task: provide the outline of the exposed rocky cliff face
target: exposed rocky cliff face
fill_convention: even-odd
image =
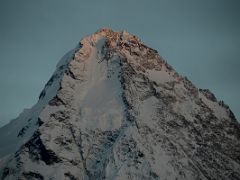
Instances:
[[[218,102],[214,95],[209,91],[196,88],[187,78],[180,75],[160,57],[157,51],[147,46],[137,37],[126,32],[115,32],[109,29],[102,29],[94,34],[83,39],[76,48],[65,55],[59,63],[56,70],[40,95],[38,103],[31,110],[26,110],[15,120],[8,125],[0,129],[0,165],[1,179],[47,179],[68,179],[72,180],[85,179],[188,179],[207,179],[211,180],[240,179],[240,126],[230,109],[222,102]]]

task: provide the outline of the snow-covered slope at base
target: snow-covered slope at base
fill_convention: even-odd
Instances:
[[[7,154],[3,147],[1,162],[5,161],[1,169],[3,179],[69,179],[74,180],[91,179],[171,179],[188,180],[199,179],[240,179],[240,126],[229,108],[222,102],[218,102],[210,91],[198,89],[186,78],[181,76],[158,55],[157,51],[146,46],[135,36],[124,32],[117,32],[107,29],[102,29],[96,33],[83,39],[80,44],[82,48],[74,50],[74,55],[69,54],[71,58],[65,57],[58,66],[54,76],[50,80],[41,94],[39,103],[43,104],[38,112],[29,111],[29,114],[22,115],[22,120],[33,115],[38,123],[23,134],[25,141],[21,140],[20,144],[10,151],[15,155]],[[2,135],[6,136],[6,131],[1,130]],[[22,123],[18,127],[26,125]],[[15,129],[9,125],[9,129]]]

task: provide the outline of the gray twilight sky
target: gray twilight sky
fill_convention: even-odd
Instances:
[[[38,96],[53,72],[58,61],[66,52],[74,47],[82,37],[93,33],[102,27],[108,27],[118,30],[126,29],[129,33],[136,34],[147,44],[158,51],[179,73],[188,77],[197,87],[210,89],[220,99],[224,100],[234,112],[238,119],[240,119],[240,16],[240,0],[117,0],[18,0],[0,0],[0,126],[15,118],[24,108],[28,108],[37,102]]]

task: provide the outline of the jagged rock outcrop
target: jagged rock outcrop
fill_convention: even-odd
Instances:
[[[240,179],[240,126],[228,106],[218,101],[210,91],[196,88],[187,78],[180,75],[165,61],[161,58],[157,51],[147,46],[137,37],[126,32],[115,32],[109,29],[103,29],[83,39],[76,48],[64,56],[58,65],[56,70],[40,95],[38,103],[31,109],[26,111],[8,125],[0,129],[0,165],[1,179],[68,179],[72,180],[85,179],[177,179],[207,179],[211,180]]]

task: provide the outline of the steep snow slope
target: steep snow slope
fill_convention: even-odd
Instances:
[[[40,94],[38,103],[30,109],[25,109],[19,116],[19,117],[13,120],[7,125],[1,128],[0,131],[0,165],[4,158],[5,159],[11,154],[16,152],[20,146],[27,142],[39,125],[38,117],[41,112],[46,105],[56,94],[59,88],[59,84],[62,78],[63,74],[68,66],[69,61],[71,60],[74,54],[80,47],[76,47],[76,48],[70,51],[62,58],[57,66],[57,68],[53,75],[48,82],[45,87],[41,94]]]
[[[218,102],[210,91],[198,89],[186,78],[181,76],[158,55],[157,51],[148,47],[138,38],[125,32],[115,32],[109,29],[103,29],[85,38],[80,42],[79,46],[65,56],[60,62],[54,74],[42,92],[38,103],[30,110],[26,111],[10,124],[0,129],[0,158],[2,179],[143,179],[240,179],[240,126],[229,108],[222,102]]]

